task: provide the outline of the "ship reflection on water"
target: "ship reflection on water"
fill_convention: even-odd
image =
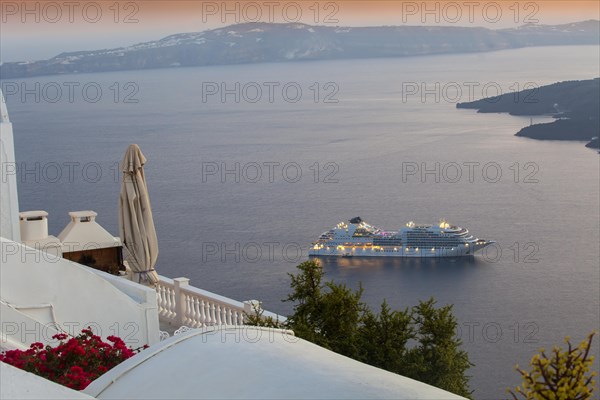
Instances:
[[[352,257],[326,256],[312,257],[311,255],[310,260],[317,260],[327,271],[332,268],[371,269],[392,269],[415,270],[432,271],[443,270],[455,273],[460,269],[489,265],[490,263],[476,256],[467,257],[463,256],[459,257],[418,258],[414,257]]]
[[[434,297],[441,304],[455,304],[457,315],[461,313],[464,304],[472,302],[472,293],[489,290],[481,286],[481,282],[498,273],[497,264],[487,261],[481,257],[438,258],[354,257],[325,257],[311,258],[319,261],[325,273],[325,280],[332,280],[337,283],[343,283],[352,288],[357,289],[362,285],[365,290],[363,294],[363,301],[372,307],[378,309],[384,297],[393,308],[402,308],[414,305],[419,301]]]

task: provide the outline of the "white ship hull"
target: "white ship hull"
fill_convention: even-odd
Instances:
[[[327,249],[326,247],[318,249],[310,248],[308,252],[308,256],[320,257],[318,256],[364,257],[415,257],[419,258],[432,257],[467,257],[475,255],[476,252],[495,242],[489,241],[482,245],[461,246],[458,248],[450,248],[428,249],[412,249],[404,247],[393,249],[379,249],[375,250],[369,247],[365,248],[359,247],[347,248],[341,249],[334,247]]]

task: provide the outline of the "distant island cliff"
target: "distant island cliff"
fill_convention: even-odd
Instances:
[[[539,46],[584,45],[600,45],[600,20],[589,20],[561,25],[528,24],[517,28],[501,29],[490,29],[477,27],[439,26],[392,26],[370,27],[315,26],[298,23],[246,23],[200,32],[175,34],[159,40],[119,48],[63,53],[47,60],[5,62],[0,65],[0,78],[5,79],[47,75],[217,65],[254,63],[387,57],[401,57],[438,54],[471,53]]]
[[[512,115],[550,115],[557,119],[550,123],[534,124],[523,128],[515,135],[542,140],[565,140],[588,141],[586,147],[598,149],[600,132],[600,77],[595,79],[576,81],[566,81],[536,88],[532,88],[516,92],[465,103],[458,103],[456,108],[469,109],[476,109],[482,113],[508,113]]]

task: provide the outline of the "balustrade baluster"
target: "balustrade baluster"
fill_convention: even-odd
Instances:
[[[223,324],[222,321],[222,315],[221,310],[222,308],[220,304],[218,304],[217,303],[215,312],[217,320],[217,325],[219,326]]]
[[[159,316],[162,316],[163,314],[163,303],[162,305],[163,299],[162,293],[163,287],[161,286],[157,286],[157,303],[159,312]]]
[[[197,328],[201,326],[200,319],[201,318],[199,300],[199,299],[195,297],[193,298],[192,299],[192,306],[194,311],[193,318],[192,322],[191,322],[190,326]]]
[[[189,326],[194,321],[195,317],[194,302],[194,298],[186,293],[185,298],[185,306],[184,325]]]
[[[200,316],[199,320],[202,326],[206,326],[207,324],[207,319],[205,306],[205,302],[203,299],[199,299],[200,315]]]
[[[205,300],[205,307],[206,321],[206,325],[210,326],[211,325],[213,324],[214,320],[212,319],[211,310],[211,303],[207,300]]]
[[[174,290],[170,288],[169,291],[169,307],[171,318],[176,318],[176,303],[175,292]]]
[[[165,303],[166,317],[170,319],[173,317],[171,307],[171,299],[170,288],[165,288]]]
[[[217,308],[213,302],[210,306],[210,318],[214,326],[215,325],[217,324],[217,316],[216,314]]]

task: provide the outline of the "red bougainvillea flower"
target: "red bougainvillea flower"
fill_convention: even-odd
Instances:
[[[67,334],[63,333],[55,334],[52,338],[61,342],[55,347],[45,346],[39,342],[32,343],[26,351],[16,350],[10,350],[0,354],[0,361],[32,373],[76,390],[83,390],[94,380],[123,361],[133,356],[147,346],[134,349],[127,347],[123,340],[116,336],[107,336],[108,344],[98,336],[94,334],[89,326],[81,332],[78,336],[69,338]]]

